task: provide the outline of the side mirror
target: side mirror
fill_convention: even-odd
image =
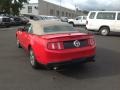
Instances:
[[[78,18],[75,19],[78,20]]]

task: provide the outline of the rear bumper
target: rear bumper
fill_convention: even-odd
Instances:
[[[96,47],[88,47],[84,48],[81,48],[77,49],[79,48],[75,49],[61,50],[57,51],[59,50],[56,51],[54,50],[47,50],[43,53],[45,54],[40,56],[40,53],[37,57],[38,62],[43,63],[41,64],[47,65],[51,63],[57,63],[66,62],[73,61],[74,63],[74,59],[76,62],[76,59],[80,59],[81,62],[83,58],[87,58],[90,57],[95,56],[96,52]]]
[[[0,23],[1,26],[9,26],[10,24],[10,22],[4,22]]]
[[[72,60],[63,62],[55,63],[49,63],[45,66],[49,67],[47,68],[58,67],[70,65],[76,64],[80,63],[87,62],[95,61],[94,57],[95,59],[95,56],[90,56],[92,57],[89,57],[77,59]]]

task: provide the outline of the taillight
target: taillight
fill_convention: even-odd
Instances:
[[[47,48],[53,50],[59,50],[64,49],[63,42],[50,42],[47,44]]]
[[[90,38],[92,39],[88,39],[90,40],[88,41],[90,46],[92,46],[96,45],[95,39],[94,38]]]

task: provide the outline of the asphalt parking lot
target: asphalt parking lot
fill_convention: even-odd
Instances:
[[[29,63],[28,58],[23,49],[18,49],[16,46],[15,32],[17,27],[13,27],[9,28],[0,28],[0,90],[120,90],[120,35],[118,34],[114,34],[110,36],[105,36],[95,35],[96,40],[97,44],[97,49],[96,62],[91,62],[89,63],[71,67],[70,68],[60,72],[55,71],[51,70],[43,70],[45,69],[36,70],[32,69]],[[83,28],[79,31],[83,32]]]

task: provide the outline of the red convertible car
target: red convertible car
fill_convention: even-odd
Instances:
[[[19,28],[16,33],[17,42],[17,46],[20,48],[21,47],[25,49],[29,54],[29,56],[30,62],[33,68],[38,68],[39,66],[39,64],[41,64],[48,67],[52,67],[53,69],[57,69],[57,67],[68,64],[69,63],[79,62],[88,61],[93,61],[96,53],[96,44],[94,38],[94,36],[89,34],[81,33],[73,28],[71,25],[58,21],[50,21],[45,20],[47,21],[31,21],[23,28]]]

